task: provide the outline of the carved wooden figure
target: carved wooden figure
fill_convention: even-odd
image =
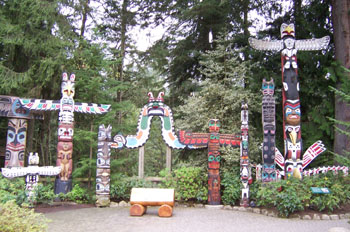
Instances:
[[[274,82],[272,78],[269,82],[263,79],[262,90],[263,95],[262,106],[262,113],[263,133],[263,137],[262,156],[263,160],[262,173],[262,182],[270,182],[276,180],[275,157],[275,132],[276,128],[275,123],[275,109],[274,86]]]
[[[282,75],[282,81],[283,85],[282,94],[283,115],[284,147],[284,164],[283,166],[285,178],[292,176],[297,178],[301,178],[303,168],[302,155],[302,149],[301,126],[300,122],[301,114],[299,96],[299,82],[298,77],[297,52],[299,50],[307,50],[309,51],[326,49],[330,40],[329,36],[318,39],[300,40],[295,40],[295,35],[294,24],[283,24],[281,26],[281,40],[271,41],[258,40],[253,38],[249,38],[249,42],[252,47],[259,50],[270,50],[281,51]],[[318,154],[322,153],[325,149],[322,143],[320,151]],[[317,142],[311,146],[318,145],[320,144]]]
[[[109,124],[106,129],[105,125],[100,125],[98,135],[98,149],[97,158],[96,165],[97,163],[96,176],[96,205],[100,207],[108,206],[110,203],[110,149],[112,140],[111,135],[112,128]]]

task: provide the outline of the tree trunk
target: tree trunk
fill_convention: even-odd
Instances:
[[[349,15],[350,5],[350,0],[332,0],[332,15],[334,35],[335,51],[335,56],[338,61],[345,67],[349,69],[350,67],[350,19]],[[335,96],[335,119],[341,121],[350,122],[350,104],[349,104],[342,100],[339,96]],[[345,155],[345,151],[350,151],[350,138],[343,134],[335,130],[334,145],[334,150],[336,154]],[[342,87],[339,78],[336,86],[339,90]],[[346,130],[345,126],[339,125],[335,125],[341,129]],[[346,74],[348,79],[350,74]]]
[[[83,38],[84,36],[86,25],[87,17],[89,10],[89,6],[90,0],[87,0],[82,3],[83,10],[82,11],[82,22],[80,30],[80,37]]]
[[[129,1],[127,0],[123,0],[121,16],[121,37],[120,56],[120,63],[118,68],[119,74],[119,81],[122,82],[123,82],[124,78],[123,67],[124,69],[124,62],[126,51],[126,42],[127,22],[127,8],[129,4]],[[117,94],[117,98],[118,102],[122,102],[123,95],[123,91],[121,90],[119,90]],[[121,124],[122,116],[122,111],[119,111],[118,118],[118,124]]]

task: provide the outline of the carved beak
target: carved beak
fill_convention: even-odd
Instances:
[[[301,174],[298,168],[294,168],[293,173],[293,177],[300,179],[301,179]]]
[[[291,140],[294,146],[296,144],[297,134],[295,131],[292,131],[289,135]]]

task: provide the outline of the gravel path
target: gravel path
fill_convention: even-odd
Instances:
[[[191,208],[175,207],[172,218],[158,218],[157,213],[158,207],[151,207],[147,209],[147,213],[141,217],[133,217],[129,216],[129,207],[117,207],[115,208],[89,208],[57,212],[45,214],[45,216],[53,221],[49,225],[49,232],[74,232],[86,232],[90,231],[103,232],[130,232],[135,231],[140,232],[144,231],[151,232],[163,231],[161,232],[192,232],[196,231],[205,232],[236,232],[234,231],[255,232],[282,232],[324,232],[350,232],[350,226],[348,219],[336,220],[308,220],[275,218],[249,212],[241,212],[237,211],[199,208]]]

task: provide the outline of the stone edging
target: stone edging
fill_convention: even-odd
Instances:
[[[315,220],[333,220],[346,219],[350,219],[350,213],[340,214],[322,214],[314,213],[313,215],[309,214],[302,216],[298,214],[293,214],[287,219]],[[266,209],[254,208],[250,207],[244,208],[246,207],[236,206],[224,205],[222,206],[214,207],[213,209],[227,210],[231,210],[245,212],[250,212],[258,214],[262,214],[266,216],[279,218],[275,211],[270,210]],[[176,207],[181,207],[188,208],[186,207],[203,208],[210,208],[205,206],[207,205],[202,204],[194,204],[193,206],[189,206],[185,204],[179,204],[177,201],[175,204]],[[130,202],[128,202],[122,201],[118,203],[116,202],[111,202],[110,207],[128,207],[130,206]]]

